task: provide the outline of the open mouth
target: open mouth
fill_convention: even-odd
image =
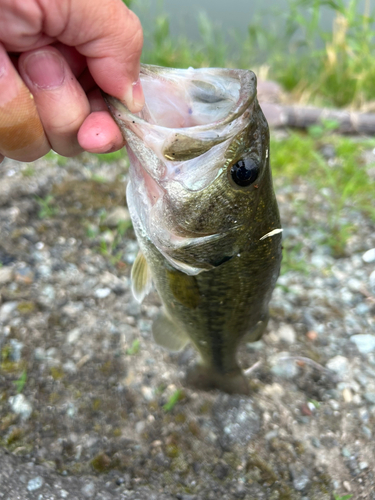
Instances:
[[[256,78],[252,71],[220,69],[192,69],[181,70],[145,65],[141,67],[140,77],[145,95],[146,105],[140,113],[132,114],[117,100],[107,95],[106,100],[115,119],[122,131],[127,142],[127,146],[139,161],[139,166],[147,170],[145,177],[150,176],[147,184],[154,193],[151,197],[151,202],[157,189],[151,186],[153,180],[161,186],[164,180],[175,180],[182,183],[187,190],[196,191],[202,189],[218,175],[218,158],[223,157],[231,139],[243,129],[244,123],[248,120],[256,94]],[[202,164],[206,165],[203,172]]]
[[[140,76],[145,96],[146,105],[139,115],[142,119],[151,124],[156,124],[162,127],[177,129],[195,127],[203,125],[213,124],[225,118],[236,105],[240,97],[241,84],[238,78],[231,76],[224,76],[194,69],[166,71],[162,73],[142,68]]]
[[[187,69],[174,69],[148,65],[141,65],[140,76],[146,103],[142,111],[136,114],[132,114],[117,100],[109,96],[105,97],[114,117],[118,121],[127,122],[130,127],[134,124],[157,127],[168,129],[184,129],[184,133],[195,135],[203,132],[208,133],[212,127],[221,128],[242,114],[254,99],[256,95],[256,78],[253,72],[246,70],[236,70],[215,68]]]

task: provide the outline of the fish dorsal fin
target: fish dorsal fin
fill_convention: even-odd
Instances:
[[[138,302],[141,303],[146,295],[150,292],[152,284],[152,278],[151,271],[143,254],[140,250],[133,264],[131,272],[132,290],[133,295]]]
[[[152,331],[155,342],[159,345],[171,351],[180,351],[189,341],[188,337],[180,330],[178,328],[165,312],[161,311],[154,321],[152,327]]]

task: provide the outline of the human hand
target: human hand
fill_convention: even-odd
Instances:
[[[0,163],[4,156],[21,161],[32,161],[44,155],[51,149],[64,156],[73,156],[84,150],[95,153],[102,153],[116,150],[123,146],[122,135],[109,113],[100,92],[99,88],[123,101],[131,111],[136,112],[143,108],[144,98],[139,78],[139,68],[143,39],[142,28],[136,15],[126,7],[121,0],[25,0],[18,2],[11,0],[0,0]]]

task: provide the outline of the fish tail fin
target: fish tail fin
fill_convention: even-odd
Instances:
[[[230,394],[240,394],[249,395],[250,392],[248,382],[240,368],[235,369],[229,372],[221,373],[209,366],[202,364],[197,364],[187,373],[186,380],[187,384],[194,388],[202,390],[210,390],[217,389]]]

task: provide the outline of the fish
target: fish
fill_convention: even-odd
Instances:
[[[237,352],[241,341],[253,342],[259,340],[266,328],[269,316],[269,302],[279,274],[282,256],[280,215],[273,187],[270,160],[269,128],[258,102],[256,77],[253,71],[221,68],[175,69],[143,64],[139,73],[146,104],[140,113],[133,114],[116,98],[106,95],[106,103],[125,140],[130,163],[126,196],[128,207],[140,249],[131,271],[132,289],[135,298],[141,303],[154,285],[162,301],[162,308],[152,325],[153,337],[158,344],[172,351],[180,351],[190,342],[198,351],[199,359],[186,375],[187,385],[204,390],[218,389],[228,393],[249,394],[249,384],[237,361]]]

